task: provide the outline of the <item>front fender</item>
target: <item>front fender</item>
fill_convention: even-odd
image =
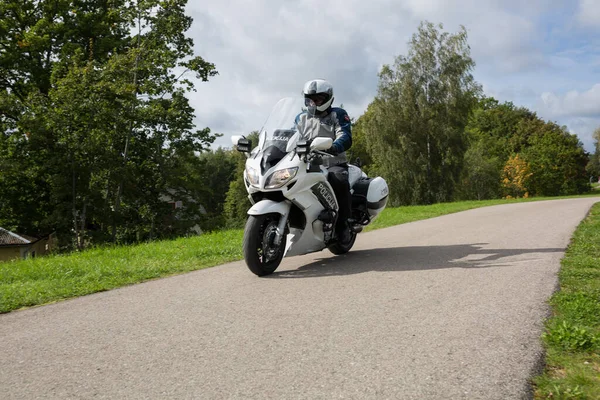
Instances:
[[[265,199],[256,203],[248,210],[247,215],[262,215],[270,213],[277,213],[283,215],[287,215],[289,211],[291,206],[291,202],[287,201],[277,202],[271,200]]]

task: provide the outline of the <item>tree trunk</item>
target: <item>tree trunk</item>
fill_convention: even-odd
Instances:
[[[81,226],[77,240],[78,244],[78,249],[82,251],[85,247],[85,241],[84,243],[86,228],[85,230],[86,225],[87,203],[87,199],[84,199],[83,208],[80,221],[81,221]]]
[[[73,160],[71,161],[72,171],[72,216],[73,226],[75,237],[75,241],[77,248],[79,241],[79,228],[77,222],[77,217],[78,213],[76,207],[76,188],[77,178],[75,170],[75,164]]]
[[[136,55],[133,78],[134,93],[133,94],[135,98],[132,104],[132,111],[135,110],[137,97],[138,86],[137,77],[137,73],[139,62],[139,56],[141,29],[141,17],[138,8],[138,25],[137,48],[138,52]],[[112,238],[113,244],[116,240],[116,229],[117,219],[120,211],[121,199],[123,189],[124,179],[121,177],[118,188],[115,202],[113,223]],[[123,160],[123,166],[126,170],[129,145],[130,139],[133,133],[133,120],[130,120],[130,124],[126,139]]]

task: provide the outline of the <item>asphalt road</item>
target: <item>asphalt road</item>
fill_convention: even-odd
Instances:
[[[361,234],[354,249],[347,255],[335,257],[327,251],[286,259],[274,276],[257,279],[239,262],[31,309],[0,315],[0,399],[69,398],[158,399],[515,399],[531,397],[529,379],[544,363],[539,337],[549,310],[546,301],[556,288],[559,262],[574,230],[597,198],[513,204],[483,208]]]

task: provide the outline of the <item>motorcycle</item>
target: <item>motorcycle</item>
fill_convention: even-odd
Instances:
[[[243,250],[245,261],[250,271],[259,276],[271,275],[278,267],[284,257],[299,255],[320,251],[327,248],[335,255],[347,253],[353,247],[358,233],[378,216],[388,202],[388,185],[382,177],[370,178],[356,165],[349,164],[348,171],[352,197],[352,210],[349,222],[351,233],[349,241],[343,242],[336,236],[335,229],[339,206],[333,190],[327,179],[328,171],[323,165],[324,158],[331,156],[324,151],[329,149],[334,141],[330,138],[316,137],[311,140],[320,123],[317,117],[309,118],[302,128],[294,122],[299,114],[306,111],[303,99],[285,98],[278,102],[260,131],[258,144],[253,150],[251,141],[242,136],[232,136],[232,142],[238,151],[245,153],[247,157],[243,179],[252,205],[249,210],[243,238]]]

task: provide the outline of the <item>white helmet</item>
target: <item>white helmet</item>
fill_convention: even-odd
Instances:
[[[334,99],[333,94],[333,87],[328,81],[321,79],[317,79],[306,82],[304,86],[303,92],[305,99],[309,99],[313,101],[315,105],[317,110],[320,112],[326,111],[331,105]]]

